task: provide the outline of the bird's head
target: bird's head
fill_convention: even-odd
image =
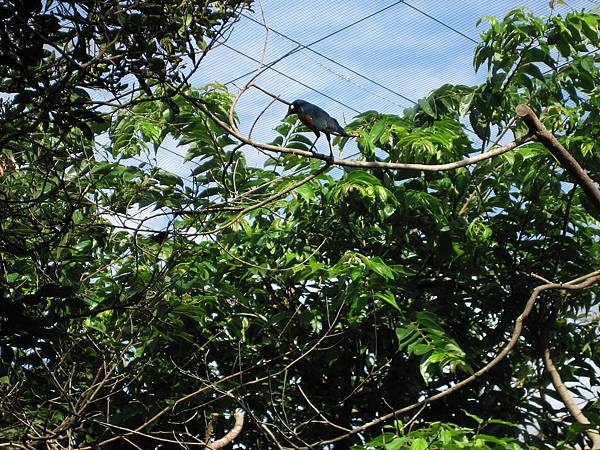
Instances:
[[[294,100],[289,106],[286,116],[287,117],[291,115],[301,113],[302,111],[302,106],[305,102],[302,100]]]

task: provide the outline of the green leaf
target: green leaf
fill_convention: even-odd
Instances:
[[[372,127],[369,133],[369,137],[373,142],[377,142],[383,133],[385,129],[385,124],[381,121],[379,121]]]
[[[316,201],[316,195],[314,190],[312,186],[308,183],[307,183],[300,186],[296,189],[296,192],[305,200],[309,202],[313,202]]]
[[[178,185],[182,186],[183,182],[181,178],[177,175],[172,173],[160,170],[154,176],[160,183],[165,185],[172,186]]]
[[[543,74],[537,65],[533,64],[527,64],[522,66],[520,70],[537,79],[541,81],[545,81],[545,78]]]
[[[493,52],[492,48],[486,45],[479,44],[476,49],[473,64],[476,72],[479,68],[484,62],[489,60]]]
[[[461,97],[459,105],[459,114],[461,118],[464,118],[468,112],[471,107],[475,94],[474,92],[468,94]]]
[[[219,161],[215,158],[211,158],[201,164],[198,164],[192,171],[190,175],[195,176],[215,168],[219,166]]]
[[[387,265],[383,261],[380,257],[369,258],[363,255],[358,255],[361,259],[368,268],[372,270],[379,275],[389,280],[393,280],[395,277],[394,271]]]
[[[477,415],[470,413],[463,409],[463,413],[474,420],[480,425],[483,424],[484,420],[477,416]]]
[[[379,185],[380,183],[379,179],[370,173],[366,171],[360,170],[352,170],[345,175],[344,181],[348,182],[363,185],[361,186]]]
[[[428,115],[435,118],[436,114],[432,107],[427,99],[422,98],[418,100],[418,105],[420,109]]]
[[[396,328],[396,333],[398,341],[399,342],[401,347],[402,347],[402,342],[413,333],[417,330],[411,326],[409,326],[407,327]]]
[[[402,448],[407,439],[399,437],[395,437],[391,442],[385,444],[384,446],[385,450],[398,450]]]
[[[413,346],[412,345],[410,353],[420,356],[425,354],[431,351],[431,347],[426,344],[418,343]]]
[[[447,445],[452,441],[453,433],[448,429],[444,429],[440,431],[440,439],[442,443],[442,444]]]
[[[425,450],[429,448],[429,445],[427,441],[423,438],[416,438],[412,443],[410,449],[413,450]]]
[[[384,293],[380,292],[379,292],[375,294],[377,298],[379,298],[383,300],[395,308],[396,310],[401,311],[399,307],[396,302],[394,295],[390,292],[389,291]],[[398,336],[399,341],[400,340],[400,336]]]
[[[484,241],[489,239],[492,235],[492,229],[487,225],[480,220],[476,219],[468,225],[466,231],[466,235],[470,241]]]

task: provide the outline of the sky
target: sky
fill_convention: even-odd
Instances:
[[[442,1],[420,0],[349,0],[290,1],[274,0],[254,1],[253,11],[245,11],[225,42],[210,52],[191,79],[193,85],[200,87],[215,82],[225,84],[234,93],[253,75],[242,76],[257,70],[261,61],[268,63],[298,47],[298,43],[305,46],[282,60],[261,75],[257,82],[262,87],[288,101],[300,98],[319,105],[344,125],[360,112],[375,110],[383,113],[402,114],[403,109],[445,83],[473,85],[485,80],[485,68],[476,74],[471,60],[481,32],[487,28],[485,20],[477,27],[477,20],[484,16],[502,17],[514,8],[525,6],[537,15],[566,14],[573,9],[590,9],[600,6],[600,0],[571,0],[551,11],[548,0],[446,0]],[[247,131],[257,116],[272,99],[259,91],[252,90],[243,96],[237,110],[240,120],[240,130]],[[266,111],[256,126],[253,137],[268,143],[276,136],[274,128],[285,115],[287,105],[277,102]],[[159,165],[187,178],[193,168],[169,151],[158,155]],[[246,155],[251,162],[259,163],[262,157],[259,153]],[[357,148],[351,144],[346,148],[345,157],[355,153]],[[327,153],[326,143],[324,139],[317,150]],[[174,152],[184,155],[186,150],[174,148]],[[267,34],[264,24],[270,29]]]
[[[299,98],[317,104],[345,126],[360,112],[375,110],[382,113],[398,114],[431,91],[446,83],[474,85],[485,80],[485,69],[476,74],[471,60],[481,33],[486,29],[486,20],[477,27],[477,21],[484,16],[504,17],[510,10],[524,5],[537,15],[566,14],[570,11],[600,7],[600,0],[569,0],[567,5],[559,5],[552,12],[548,0],[405,0],[293,0],[254,0],[252,11],[246,10],[220,45],[210,51],[190,80],[195,87],[202,87],[211,83],[225,84],[235,94],[263,63],[269,63],[296,49],[255,80],[263,88],[289,102]],[[173,140],[167,140],[156,155],[156,165],[189,181],[197,162],[184,162],[186,147],[178,147]],[[241,131],[247,131],[272,98],[252,88],[242,98],[237,108]],[[274,129],[286,114],[287,106],[276,101],[261,117],[254,130],[253,138],[265,142],[271,142],[277,135]],[[252,165],[261,165],[266,158],[263,154],[245,147],[247,161]],[[335,155],[347,158],[357,157],[358,149],[352,139],[346,146],[342,155],[334,148]],[[321,139],[316,150],[328,154],[327,140]]]
[[[268,64],[293,50],[297,50],[263,73],[255,82],[263,88],[289,102],[299,98],[317,104],[345,126],[358,114],[369,110],[400,115],[417,100],[445,83],[475,85],[485,80],[485,69],[476,74],[471,61],[481,33],[487,28],[484,20],[478,28],[477,21],[484,16],[504,17],[513,8],[525,6],[538,15],[549,16],[551,12],[548,0],[445,0],[441,1],[413,0],[312,0],[254,0],[253,11],[245,11],[222,44],[210,51],[190,80],[195,87],[202,87],[211,83],[225,84],[234,94],[252,77],[262,61]],[[188,149],[176,145],[172,139],[167,139],[156,154],[155,164],[191,182],[191,172],[199,162],[183,160]],[[242,98],[237,108],[241,131],[246,133],[272,98],[252,88]],[[271,142],[277,135],[274,129],[285,116],[288,107],[276,101],[259,119],[251,137],[262,142]],[[578,10],[600,7],[600,0],[569,0],[568,4],[555,7],[553,14],[566,14],[574,8]],[[251,148],[244,147],[249,165],[261,166],[267,156]],[[333,154],[346,158],[356,158],[359,152],[355,142],[350,140],[341,155],[336,148]],[[144,222],[144,228],[161,229],[166,225],[160,218]],[[315,148],[319,153],[328,153],[327,140],[321,139]],[[145,217],[146,211],[128,212],[138,218]],[[342,170],[332,169],[331,176],[342,175]],[[122,219],[129,224],[134,224],[130,217]]]

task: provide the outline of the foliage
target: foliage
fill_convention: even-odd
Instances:
[[[396,421],[393,425],[384,427],[390,431],[384,432],[381,436],[373,440],[365,447],[353,447],[357,450],[361,448],[367,449],[382,448],[388,450],[394,450],[408,447],[412,450],[422,450],[434,448],[442,448],[447,450],[468,449],[483,449],[487,450],[502,449],[519,450],[523,448],[518,442],[513,439],[500,438],[483,433],[483,430],[491,424],[497,423],[508,426],[514,426],[514,424],[494,419],[484,420],[472,414],[465,414],[477,422],[477,428],[458,427],[454,424],[437,422],[429,423],[414,431],[403,432],[408,425],[403,425],[400,421]]]
[[[454,171],[342,170],[333,171],[321,161],[287,153],[273,153],[263,167],[252,167],[237,139],[217,122],[227,122],[233,96],[218,84],[197,88],[188,87],[179,57],[194,65],[201,61],[193,46],[208,50],[245,2],[185,3],[144,4],[143,8],[160,8],[161,22],[136,21],[140,2],[32,2],[3,5],[5,31],[1,43],[11,63],[0,69],[2,92],[32,94],[6,100],[0,166],[0,358],[0,439],[16,446],[131,447],[179,446],[182,441],[199,445],[210,423],[215,436],[222,436],[231,425],[224,418],[212,423],[212,413],[231,415],[238,406],[246,411],[246,423],[236,442],[249,448],[299,447],[336,438],[354,428],[444,390],[485,365],[499,352],[537,281],[531,274],[560,282],[576,278],[599,266],[599,227],[582,192],[539,142]],[[474,57],[475,68],[486,68],[489,77],[481,86],[441,86],[400,117],[371,111],[359,115],[347,129],[356,133],[364,161],[446,163],[475,154],[506,128],[517,138],[528,132],[520,122],[511,120],[518,103],[528,103],[595,180],[600,180],[596,134],[599,127],[598,14],[582,12],[542,19],[517,9],[501,21],[491,18]],[[384,427],[371,427],[336,442],[335,448],[541,448],[583,444],[586,431],[564,413],[542,362],[543,347],[549,346],[561,375],[585,401],[584,413],[597,428],[600,414],[584,381],[598,379],[598,299],[593,290],[569,291],[546,291],[526,322],[518,347],[485,375],[451,395],[431,403],[406,428],[411,413]],[[158,151],[170,146],[185,147],[187,161],[196,165],[187,178],[152,163]],[[311,144],[291,117],[277,127],[273,144],[305,151]],[[36,35],[45,35],[50,43],[24,56]],[[91,89],[111,91],[114,101],[98,101]],[[166,65],[160,76],[151,67],[152,58],[161,58]],[[116,100],[127,90],[137,96],[117,107]],[[8,50],[6,37],[18,32],[23,36]]]
[[[416,312],[416,321],[396,329],[398,342],[401,349],[405,349],[408,354],[422,357],[420,368],[421,375],[426,382],[430,381],[433,377],[431,370],[437,365],[441,369],[448,367],[454,373],[458,368],[468,372],[472,371],[465,360],[465,352],[461,350],[456,341],[448,336],[440,325],[438,319],[434,314],[427,312]]]
[[[241,0],[194,2],[159,1],[69,1],[13,0],[1,5],[0,49],[4,61],[0,69],[1,92],[9,95],[2,98],[1,144],[5,145],[42,125],[43,130],[58,134],[73,127],[78,127],[87,139],[92,139],[94,124],[105,122],[100,105],[89,95],[95,91],[108,91],[109,104],[123,106],[123,99],[138,92],[151,93],[151,87],[182,82],[201,61],[206,53],[226,31],[231,21],[236,18],[239,8],[249,3]]]

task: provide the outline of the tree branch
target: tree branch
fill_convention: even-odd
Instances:
[[[517,317],[511,338],[500,353],[491,361],[472,375],[466,378],[445,390],[420,401],[404,407],[355,428],[350,432],[331,439],[320,441],[313,444],[310,446],[319,447],[346,439],[350,436],[357,434],[367,429],[380,424],[399,415],[445,397],[459,390],[487,373],[503,359],[506,357],[515,346],[521,334],[523,323],[530,313],[537,299],[543,291],[553,289],[560,289],[577,290],[584,289],[600,279],[600,270],[598,270],[578,278],[565,283],[546,283],[535,288],[532,292],[528,300],[522,313]],[[308,448],[298,447],[303,450],[308,450]]]
[[[233,441],[240,433],[243,427],[244,421],[244,413],[241,409],[235,410],[234,416],[235,422],[233,428],[223,437],[213,442],[206,445],[205,450],[216,450],[224,447]]]
[[[453,170],[480,162],[510,151],[527,143],[535,140],[534,136],[526,135],[509,143],[480,154],[454,162],[443,164],[428,164],[370,161],[362,161],[334,158],[332,164],[340,166],[368,169],[413,170],[430,172],[445,171]],[[327,162],[331,161],[331,156],[298,149],[278,146],[256,141],[245,136],[238,130],[221,120],[198,100],[184,93],[183,95],[196,107],[227,132],[242,142],[253,147],[273,152],[290,154],[322,160]]]
[[[214,430],[214,426],[217,419],[219,415],[218,413],[212,413],[210,417],[206,429],[204,442],[208,443],[212,437]],[[205,450],[209,447],[205,446]]]
[[[547,341],[544,341],[543,356],[544,365],[550,375],[553,386],[570,413],[579,424],[590,425],[590,421],[586,417],[576,403],[572,395],[563,382],[558,371],[554,365],[547,343]],[[585,431],[592,442],[592,450],[596,450],[600,449],[600,433],[594,429],[589,429]]]
[[[595,207],[600,213],[600,190],[594,182],[576,160],[562,145],[551,132],[548,131],[531,108],[525,104],[521,104],[517,106],[516,112],[517,116],[521,118],[529,128],[529,134],[535,136],[552,154],[569,173],[581,187],[589,198],[593,201]]]

